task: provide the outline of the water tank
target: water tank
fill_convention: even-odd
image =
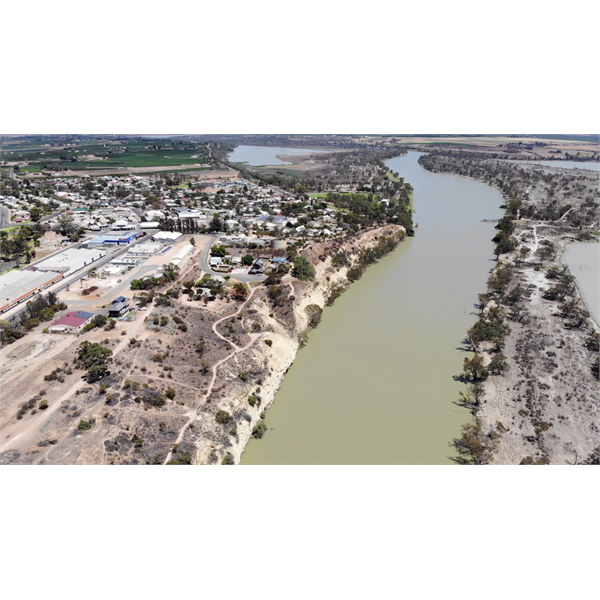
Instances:
[[[285,249],[287,246],[287,242],[284,240],[272,240],[270,243],[271,248],[276,249]]]

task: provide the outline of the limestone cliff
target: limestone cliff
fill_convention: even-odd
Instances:
[[[246,331],[252,332],[253,339],[245,349],[234,353],[218,367],[214,389],[198,412],[194,426],[187,431],[183,440],[197,446],[196,464],[219,464],[226,457],[226,461],[239,463],[244,449],[256,428],[260,428],[261,416],[271,405],[286,373],[294,361],[304,335],[311,326],[307,307],[315,305],[322,309],[326,307],[332,295],[337,296],[348,285],[347,272],[359,263],[366,249],[374,247],[382,238],[393,240],[395,244],[405,236],[404,228],[392,224],[351,237],[343,242],[335,241],[315,243],[303,252],[315,266],[316,274],[314,281],[308,283],[292,280],[282,282],[287,291],[287,298],[275,307],[263,287],[257,288],[251,300],[241,313],[242,323]],[[332,265],[334,257],[345,256],[345,265]]]

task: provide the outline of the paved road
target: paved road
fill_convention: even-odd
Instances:
[[[146,237],[142,237],[127,245],[122,247],[114,253],[109,253],[104,257],[92,263],[85,269],[81,270],[51,286],[41,293],[44,295],[51,291],[57,294],[68,286],[74,285],[92,269],[98,269],[115,258],[125,253],[135,245],[149,239]],[[20,314],[26,308],[26,303],[23,303],[8,311],[2,315],[2,319],[12,319]],[[87,301],[66,301],[67,306],[76,306],[80,304],[98,304],[98,299],[95,301],[91,300]],[[128,286],[128,278],[121,283],[110,291],[115,293],[115,296]],[[139,277],[152,268],[156,269],[157,265],[147,265],[140,268],[140,272],[135,277]],[[31,267],[34,263],[26,266]]]
[[[10,226],[11,224],[10,210],[4,206],[0,206],[0,228],[2,228]]]
[[[8,227],[17,227],[24,226],[35,225],[35,222],[31,221],[23,223],[12,223],[10,216],[10,210],[5,207],[0,206],[0,229]],[[43,223],[59,216],[62,212],[58,211],[39,219],[41,223]]]
[[[63,300],[69,307],[87,306],[92,306],[100,303],[107,304],[112,301],[115,297],[119,296],[125,289],[129,287],[131,280],[143,278],[148,272],[155,271],[160,265],[144,265],[132,274],[122,280],[122,283],[118,284],[103,296],[102,299],[97,298],[88,300],[82,300],[78,299],[74,300]],[[64,289],[66,285],[61,288]]]
[[[216,272],[211,269],[208,261],[211,248],[215,243],[223,234],[218,234],[211,237],[210,241],[206,243],[199,257],[199,265],[203,272],[206,273],[217,276],[222,276],[226,274]],[[243,283],[257,282],[261,282],[266,279],[266,275],[250,275],[246,273],[244,274],[231,274],[231,277]]]

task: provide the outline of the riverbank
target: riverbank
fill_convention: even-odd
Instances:
[[[505,217],[499,222],[494,240],[497,244],[498,263],[488,279],[487,293],[480,296],[480,322],[472,331],[481,364],[464,373],[470,384],[465,404],[476,414],[477,428],[466,427],[461,438],[454,440],[455,448],[463,450],[466,462],[506,464],[569,464],[594,461],[600,449],[600,431],[597,424],[600,411],[600,391],[598,387],[598,328],[585,308],[574,278],[560,263],[557,257],[567,243],[588,239],[590,235],[579,227],[595,220],[594,204],[586,195],[586,185],[593,186],[594,178],[586,175],[582,187],[573,187],[571,178],[560,175],[564,191],[558,199],[546,179],[530,171],[506,171],[506,180],[498,175],[496,163],[444,156],[430,156],[421,164],[434,172],[450,172],[474,178],[502,191],[505,202]],[[529,174],[533,179],[518,179]]]
[[[452,402],[464,387],[456,378],[469,351],[460,344],[477,318],[472,308],[484,286],[493,262],[493,224],[482,222],[484,218],[501,218],[502,195],[495,189],[461,177],[429,173],[418,164],[419,153],[410,153],[384,163],[414,188],[414,203],[419,223],[418,234],[372,268],[336,302],[290,370],[266,421],[270,429],[263,440],[250,440],[241,464],[451,464],[449,442],[460,434],[461,425],[471,416]]]
[[[508,361],[508,368],[504,373],[490,376],[484,384],[484,392],[477,415],[481,422],[483,432],[489,432],[500,422],[504,431],[498,440],[491,462],[497,464],[573,464],[584,461],[600,446],[600,430],[597,425],[600,412],[600,397],[597,378],[591,370],[597,351],[593,347],[594,334],[598,334],[598,326],[584,313],[568,315],[565,307],[581,304],[581,297],[576,287],[571,288],[563,303],[551,299],[554,286],[563,284],[552,278],[553,269],[560,269],[560,263],[556,260],[540,268],[536,261],[516,261],[514,256],[503,256],[503,266],[511,265],[512,277],[504,298],[510,298],[515,289],[524,289],[524,299],[511,306],[507,317],[510,330],[505,339],[502,351]],[[533,227],[524,224],[518,234],[519,239],[528,240]],[[547,238],[538,226],[536,233],[538,243]],[[507,300],[498,300],[496,306],[507,309]],[[482,352],[488,364],[493,355]]]
[[[282,282],[286,292],[286,298],[273,300],[266,288],[259,286],[241,316],[244,329],[257,333],[253,343],[219,367],[217,374],[218,385],[198,412],[194,425],[184,436],[183,440],[197,447],[196,464],[239,463],[243,452],[251,437],[262,437],[267,428],[264,422],[265,413],[273,403],[286,374],[293,363],[300,347],[306,343],[308,334],[318,321],[315,317],[350,285],[348,275],[364,258],[366,253],[387,240],[397,245],[405,236],[405,229],[394,224],[364,232],[342,242],[336,241],[322,242],[312,245],[304,253],[315,266],[315,279],[310,282],[291,280]],[[342,255],[346,257],[345,265],[335,261]]]

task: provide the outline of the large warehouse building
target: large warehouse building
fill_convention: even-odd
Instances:
[[[34,268],[37,271],[52,271],[62,273],[66,276],[92,264],[94,262],[107,254],[104,250],[71,248],[60,253],[56,254],[41,262],[36,264]]]
[[[26,301],[36,294],[64,277],[63,273],[52,272],[34,271],[27,270],[23,271],[14,270],[0,276],[0,314],[22,302]]]
[[[139,230],[138,232],[128,233],[124,233],[120,235],[103,235],[97,236],[85,242],[85,245],[89,248],[104,245],[125,245],[129,244],[145,234]]]

